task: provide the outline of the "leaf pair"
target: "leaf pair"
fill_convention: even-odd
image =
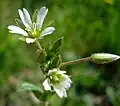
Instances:
[[[47,49],[46,52],[46,54],[42,53],[40,55],[38,59],[39,64],[40,62],[40,66],[44,71],[44,67],[46,71],[47,70],[54,68],[59,67],[60,64],[62,59],[61,58],[60,52],[62,43],[63,37],[62,37],[60,38],[54,42],[53,46],[52,47]]]
[[[61,60],[61,56],[60,52],[63,39],[63,37],[62,37],[57,40],[55,42],[51,48],[49,50],[47,55],[46,60],[50,61],[49,66],[50,69],[54,68],[59,67],[59,66],[62,61],[61,62],[62,58]]]

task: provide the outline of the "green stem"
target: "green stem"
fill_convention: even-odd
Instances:
[[[83,58],[70,61],[66,62],[63,62],[60,66],[60,67],[68,65],[75,64],[83,62],[87,62],[91,60],[91,57],[85,57],[87,58]]]
[[[41,52],[43,50],[38,40],[36,40],[36,44],[38,47]]]
[[[49,106],[49,103],[46,101],[45,101],[41,103],[40,106]]]

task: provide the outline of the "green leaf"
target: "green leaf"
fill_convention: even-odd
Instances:
[[[22,82],[24,83],[21,83],[18,89],[18,91],[37,91],[41,93],[45,92],[40,88],[40,86],[39,85],[35,85],[27,82]]]
[[[55,52],[53,53],[58,54],[60,51],[62,43],[63,37],[60,38],[56,41],[51,49],[51,52]]]

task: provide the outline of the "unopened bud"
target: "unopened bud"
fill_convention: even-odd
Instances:
[[[98,64],[102,64],[109,63],[118,59],[120,59],[120,56],[112,54],[106,53],[96,53],[91,56],[91,61]]]

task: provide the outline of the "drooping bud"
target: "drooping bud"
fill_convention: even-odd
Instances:
[[[112,54],[106,53],[94,53],[96,54],[92,54],[91,57],[91,61],[98,64],[102,64],[109,63],[118,59],[120,59],[120,56]]]

